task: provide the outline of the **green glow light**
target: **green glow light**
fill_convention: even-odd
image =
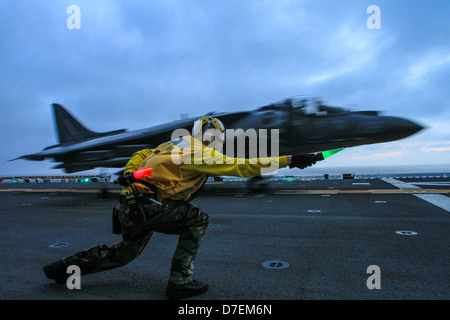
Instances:
[[[343,148],[338,148],[340,149],[336,149],[327,151],[323,151],[322,154],[324,158],[324,159],[345,149]]]

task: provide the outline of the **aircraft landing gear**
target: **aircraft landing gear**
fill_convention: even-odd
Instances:
[[[268,191],[269,185],[267,178],[260,176],[256,176],[251,178],[247,181],[247,186],[248,190],[252,193],[265,193]]]

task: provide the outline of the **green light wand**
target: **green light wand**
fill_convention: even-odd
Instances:
[[[316,161],[320,161],[325,159],[332,155],[333,155],[345,149],[346,148],[340,148],[338,149],[330,150],[316,153],[314,156],[314,158]]]

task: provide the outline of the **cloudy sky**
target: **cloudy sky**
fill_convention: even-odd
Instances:
[[[235,111],[251,109],[292,96],[303,94],[321,97],[327,104],[346,107],[356,110],[381,110],[383,114],[403,117],[425,125],[428,129],[404,140],[382,144],[352,148],[334,156],[319,166],[402,165],[450,164],[450,38],[450,1],[384,0],[154,0],[98,0],[94,1],[70,0],[1,0],[0,5],[0,128],[1,132],[0,175],[19,174],[56,174],[62,172],[50,169],[55,163],[20,160],[12,162],[6,161],[22,155],[37,152],[50,145],[57,143],[50,104],[60,103],[92,130],[103,131],[125,128],[130,130],[143,128],[181,118],[181,114],[196,116],[212,111]],[[366,11],[371,4],[380,7],[380,29],[369,29],[366,22],[373,14]],[[80,29],[68,29],[67,20],[72,21],[67,9],[71,4],[80,7]]]

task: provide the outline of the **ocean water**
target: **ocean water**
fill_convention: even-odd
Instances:
[[[317,168],[311,167],[302,171],[306,174],[321,174],[325,173],[334,174],[350,173],[357,174],[403,174],[407,173],[416,174],[427,173],[425,174],[438,173],[450,173],[450,164],[448,165],[417,165],[395,166],[366,166],[344,167],[337,167]],[[298,175],[303,175],[302,173]]]
[[[343,167],[310,167],[303,170],[297,170],[281,169],[272,175],[268,175],[269,178],[274,179],[282,179],[287,176],[292,176],[297,177],[300,179],[323,179],[325,174],[328,174],[329,179],[338,179],[342,178],[342,174],[353,174],[355,179],[391,177],[431,177],[435,178],[440,177],[450,177],[450,164],[448,165],[415,165],[393,166],[365,166]],[[225,177],[224,180],[246,180],[244,179],[230,177]]]
[[[392,166],[367,166],[325,167],[315,166],[307,168],[303,170],[297,169],[280,169],[275,173],[267,176],[276,179],[282,179],[286,176],[293,176],[306,179],[323,179],[324,175],[328,174],[330,179],[342,178],[342,174],[352,174],[356,179],[379,177],[434,177],[450,177],[450,164],[446,165],[438,164],[440,165],[414,165]],[[13,175],[8,175],[8,177],[15,176],[37,176],[46,175],[51,176],[56,174],[43,174],[25,175],[21,174]],[[245,180],[248,178],[224,177],[224,181],[233,180]],[[113,181],[117,176],[110,173]],[[101,172],[96,172],[91,174],[96,175],[101,174]],[[82,172],[81,174],[88,175],[90,173]]]

